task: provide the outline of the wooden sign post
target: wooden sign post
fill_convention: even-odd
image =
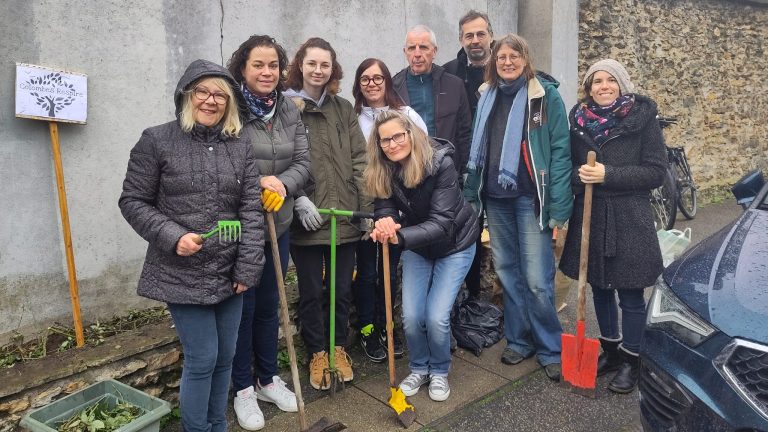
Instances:
[[[80,74],[75,74],[36,66],[17,63],[16,86],[16,117],[48,121],[51,143],[53,163],[56,176],[59,203],[69,282],[69,287],[77,347],[82,347],[85,343],[81,314],[75,263],[71,235],[58,129],[58,121],[85,125],[87,114],[87,76]]]

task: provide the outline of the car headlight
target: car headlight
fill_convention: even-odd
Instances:
[[[655,286],[649,305],[646,320],[647,327],[664,331],[690,347],[696,347],[718,330],[703,319],[687,306],[676,296],[663,279],[660,277]]]

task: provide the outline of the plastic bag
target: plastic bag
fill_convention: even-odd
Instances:
[[[664,268],[670,264],[677,258],[687,249],[691,242],[691,228],[689,227],[683,231],[677,230],[661,230],[657,231],[657,235],[662,255]]]
[[[496,344],[503,336],[503,312],[496,306],[490,302],[474,298],[468,298],[465,290],[459,295],[460,299],[451,319],[452,327],[452,333],[456,340],[458,346],[471,352],[479,357],[484,348]]]

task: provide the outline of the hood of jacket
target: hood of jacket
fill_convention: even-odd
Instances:
[[[455,148],[453,144],[449,141],[445,139],[434,137],[429,137],[432,146],[434,150],[433,157],[433,172],[430,173],[430,175],[437,171],[443,158],[446,157],[450,157],[455,153]]]
[[[177,84],[174,94],[174,99],[176,110],[175,112],[177,117],[179,116],[184,92],[190,89],[193,84],[203,78],[214,77],[224,78],[230,85],[237,101],[240,117],[245,121],[248,117],[249,109],[237,83],[228,70],[221,66],[212,62],[203,59],[199,59],[192,62],[187,68]]]

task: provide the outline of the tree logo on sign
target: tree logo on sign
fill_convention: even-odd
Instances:
[[[46,110],[48,117],[55,117],[57,112],[73,103],[75,94],[74,85],[69,83],[62,77],[60,73],[51,73],[43,76],[32,78],[28,81],[29,88],[36,90],[29,93],[34,98],[37,105]]]

